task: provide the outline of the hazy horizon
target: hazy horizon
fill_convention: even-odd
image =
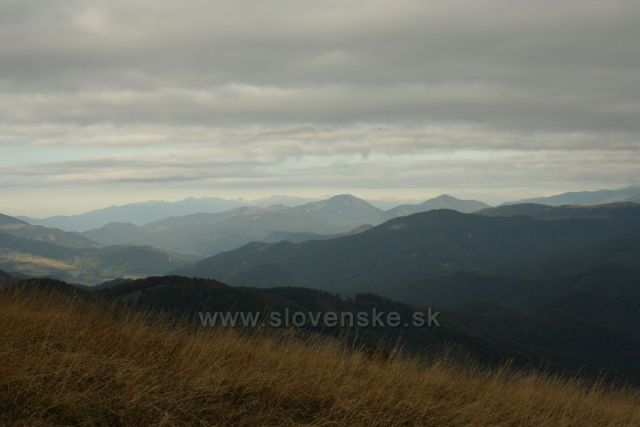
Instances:
[[[97,204],[93,207],[88,209],[79,211],[73,207],[67,208],[52,207],[43,209],[39,209],[35,212],[54,212],[54,213],[41,216],[41,218],[62,215],[75,215],[110,207],[144,203],[163,202],[173,203],[191,199],[221,199],[249,204],[255,204],[273,198],[293,198],[308,199],[308,202],[323,200],[339,195],[348,194],[367,201],[372,204],[382,209],[387,209],[402,204],[407,204],[420,203],[426,200],[440,196],[446,193],[441,193],[431,196],[427,196],[423,198],[402,198],[391,196],[379,198],[362,197],[357,194],[353,194],[348,192],[337,192],[314,196],[299,194],[282,194],[262,195],[258,194],[254,196],[242,197],[223,197],[215,195],[192,196],[172,198],[144,199],[145,200],[126,200],[121,203],[107,204]],[[40,218],[40,217],[22,213],[14,213],[9,210],[0,211],[0,213],[9,214],[14,216]],[[446,194],[457,198],[456,195]],[[307,203],[301,201],[299,204]]]
[[[56,196],[56,200],[52,202],[46,190],[36,197],[18,194],[11,198],[6,198],[0,201],[0,213],[8,215],[41,218],[62,215],[75,215],[109,207],[150,202],[176,202],[191,198],[201,199],[208,198],[218,198],[228,200],[238,200],[249,203],[273,197],[281,197],[304,198],[316,200],[326,199],[336,195],[349,194],[367,201],[381,208],[403,204],[421,203],[444,194],[460,199],[481,201],[490,205],[496,205],[528,198],[544,197],[566,192],[527,193],[519,196],[510,197],[506,194],[498,199],[491,199],[478,197],[478,193],[465,191],[438,191],[427,193],[402,189],[393,193],[381,194],[376,192],[354,191],[342,191],[338,189],[332,192],[288,193],[272,194],[240,191],[232,193],[212,194],[205,192],[193,194],[174,193],[165,191],[155,191],[158,197],[130,196],[123,196],[115,195],[105,199],[100,193],[88,194],[79,201],[77,195],[72,192],[66,198],[64,192]],[[567,191],[597,191],[603,188],[587,188],[583,190],[568,189]]]
[[[385,197],[368,197],[346,191],[337,191],[332,193],[314,195],[296,194],[257,194],[241,197],[210,195],[195,196],[191,195],[184,197],[178,196],[173,198],[125,199],[120,203],[100,204],[100,200],[92,207],[85,209],[80,209],[76,206],[62,207],[44,204],[45,208],[39,207],[34,214],[12,211],[9,205],[4,210],[4,206],[0,207],[0,213],[20,217],[28,217],[36,219],[42,219],[55,216],[71,216],[111,207],[145,203],[162,202],[173,203],[191,199],[221,199],[231,201],[237,201],[246,205],[268,205],[265,201],[274,198],[283,199],[287,198],[296,199],[307,199],[294,203],[281,203],[292,206],[327,199],[335,196],[347,194],[364,200],[381,209],[386,210],[402,204],[417,204],[445,195],[464,200],[474,200],[494,206],[509,202],[514,202],[525,198],[507,198],[497,201],[462,196],[459,194],[442,192],[415,198],[405,198],[392,195]],[[600,188],[581,190],[591,192],[603,190],[620,190],[628,188],[640,188],[640,184],[626,187],[605,189]],[[552,193],[534,195],[530,198],[545,197],[566,193],[566,192]]]

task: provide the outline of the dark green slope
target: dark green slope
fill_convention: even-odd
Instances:
[[[490,217],[505,216],[516,216],[521,215],[534,217],[553,208],[550,206],[540,204],[528,203],[521,203],[523,204],[506,205],[483,209],[476,211],[476,214]]]
[[[368,285],[377,290],[381,286],[393,287],[461,270],[525,272],[529,275],[543,273],[534,261],[591,248],[612,238],[630,233],[630,227],[640,227],[637,219],[621,221],[617,219],[572,219],[549,221],[522,216],[508,217],[492,217],[464,214],[448,210],[440,210],[394,219],[360,234],[322,241],[312,241],[295,244],[284,242],[273,244],[252,243],[237,250],[224,253],[203,260],[177,272],[188,276],[217,278],[233,284],[265,287],[287,285],[346,291]]]
[[[535,279],[463,272],[432,278],[392,289],[380,287],[380,293],[400,301],[417,304],[429,304],[445,308],[457,310],[480,304],[493,304],[509,308],[518,312],[539,317],[551,317],[567,318],[606,326],[628,336],[634,336],[640,339],[640,331],[636,326],[640,320],[640,271],[620,266],[610,265],[567,276]]]

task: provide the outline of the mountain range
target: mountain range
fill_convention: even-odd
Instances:
[[[130,223],[111,222],[101,228],[81,233],[64,231],[60,229],[31,224],[21,219],[0,215],[0,266],[15,273],[37,276],[51,276],[80,283],[95,284],[120,277],[140,277],[151,274],[163,274],[197,260],[197,254],[204,256],[240,247],[252,241],[277,242],[283,240],[298,242],[309,240],[326,240],[363,231],[382,221],[386,212],[350,195],[340,195],[328,199],[291,207],[283,205],[255,206],[244,206],[217,213],[200,213],[166,218],[141,226]],[[156,208],[161,216],[166,208],[192,210],[195,205],[215,208],[218,199],[188,199],[178,204],[157,203],[131,205],[128,213],[119,208],[108,209],[81,216],[80,220],[98,220],[103,216],[137,213],[143,216],[146,209]],[[447,196],[445,201],[462,206],[465,202]],[[292,202],[305,200],[276,197],[264,202],[280,200]]]
[[[634,358],[640,351],[640,221],[640,205],[624,192],[624,201],[584,206],[577,204],[557,206],[531,202],[490,207],[480,202],[459,200],[445,195],[419,204],[402,205],[386,211],[352,195],[340,195],[291,207],[281,204],[262,206],[241,206],[215,213],[203,212],[169,217],[139,225],[129,222],[111,222],[100,228],[80,233],[31,224],[21,219],[0,215],[0,285],[34,285],[78,292],[87,298],[101,298],[143,311],[160,311],[180,319],[194,318],[196,311],[260,312],[285,309],[308,312],[361,312],[374,308],[400,312],[403,320],[415,311],[433,307],[442,312],[442,329],[360,328],[350,332],[372,351],[388,351],[399,342],[416,355],[450,348],[493,366],[508,360],[521,367],[543,366],[556,372],[598,374],[605,371],[626,381],[640,382],[640,372]],[[345,330],[328,327],[305,332],[343,336]]]
[[[103,246],[79,234],[40,226],[33,226],[21,220],[0,214],[0,268],[12,272],[36,277],[49,276],[71,281],[75,283],[95,284],[120,277],[142,277],[152,274],[163,274],[192,262],[196,258],[168,253],[149,246]]]
[[[575,273],[585,266],[595,267],[613,262],[627,267],[638,261],[638,205],[630,202],[590,206],[554,206],[531,203],[490,207],[480,202],[458,199],[445,195],[415,205],[402,205],[385,211],[351,195],[341,195],[292,207],[279,204],[266,206],[244,206],[216,213],[198,213],[166,218],[143,225],[112,222],[100,228],[81,233],[30,224],[20,219],[0,215],[0,268],[27,275],[56,277],[80,283],[95,284],[120,277],[138,277],[175,271],[181,274],[224,280],[233,284],[267,287],[283,285],[305,286],[346,292],[373,291],[388,296],[400,295],[402,287],[463,271],[470,273],[508,274],[516,277],[557,276]],[[457,209],[435,209],[443,206]]]
[[[243,202],[239,200],[229,200],[218,198],[188,198],[177,202],[153,201],[135,203],[119,206],[113,206],[76,215],[66,216],[57,216],[41,219],[26,217],[20,217],[31,224],[71,231],[85,231],[101,227],[109,223],[118,222],[123,222],[141,225],[173,216],[187,215],[196,212],[220,212],[242,206]]]
[[[523,215],[509,216],[491,216],[461,213],[449,210],[439,210],[397,218],[358,234],[333,239],[302,242],[255,243],[207,258],[177,271],[180,275],[214,278],[238,285],[268,287],[286,284],[345,292],[372,290],[384,294],[393,294],[401,286],[429,278],[461,271],[492,272],[529,277],[567,274],[583,268],[606,264],[619,253],[618,262],[629,266],[640,265],[640,251],[636,246],[640,237],[640,206],[635,204],[617,204],[598,207],[571,207],[546,209],[542,219]]]
[[[150,245],[168,251],[206,256],[238,248],[253,241],[269,241],[289,239],[296,241],[316,239],[325,239],[357,230],[363,230],[362,226],[379,224],[390,218],[403,215],[409,212],[427,211],[439,206],[447,206],[464,211],[471,211],[489,207],[481,202],[459,200],[449,196],[443,196],[415,205],[405,205],[386,211],[380,209],[363,200],[350,195],[339,195],[330,198],[293,207],[274,205],[266,207],[242,207],[220,213],[201,213],[164,219],[139,227],[132,224],[109,224],[99,229],[87,231],[83,235],[102,244],[125,244]]]
[[[26,217],[18,217],[31,224],[71,231],[83,232],[100,228],[110,223],[129,223],[140,226],[172,217],[188,216],[194,214],[219,213],[242,207],[259,207],[264,208],[276,205],[292,207],[324,201],[319,199],[287,196],[272,196],[256,200],[234,199],[225,199],[212,197],[206,198],[189,198],[175,202],[159,201],[152,201],[128,204],[90,211],[82,214],[66,216],[57,216],[41,219]],[[441,196],[423,203],[423,208],[419,205],[403,205],[399,208],[411,210],[411,213],[438,208],[460,209],[465,212],[470,212],[488,206],[475,202],[467,203],[448,196]],[[381,211],[393,202],[378,200],[369,203],[376,206]],[[400,213],[392,216],[397,216],[404,213]]]
[[[45,218],[17,217],[31,224],[64,230],[82,232],[100,228],[110,223],[129,223],[140,226],[171,217],[183,216],[200,213],[218,213],[245,206],[267,207],[273,205],[282,205],[293,207],[318,201],[318,198],[287,196],[276,195],[255,200],[237,199],[226,199],[214,197],[196,198],[192,197],[175,202],[159,201],[141,202],[103,208],[76,215],[56,216]],[[534,203],[554,206],[567,205],[592,205],[616,202],[640,202],[640,186],[621,189],[574,192],[509,202],[504,204],[517,204]],[[481,202],[456,200],[446,194],[420,203],[398,205],[390,200],[370,200],[371,205],[388,212],[382,220],[391,219],[395,217],[436,209],[451,209],[466,213],[471,213],[489,206]]]

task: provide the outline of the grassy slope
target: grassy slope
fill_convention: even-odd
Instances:
[[[640,425],[640,395],[633,391],[598,388],[541,376],[510,373],[506,370],[492,373],[468,367],[453,366],[442,361],[425,365],[407,358],[379,359],[354,351],[347,351],[337,342],[318,339],[304,343],[292,338],[275,339],[264,336],[242,337],[231,331],[209,330],[196,333],[168,326],[148,316],[132,314],[115,320],[111,309],[68,297],[6,290],[0,296],[0,424],[87,424],[162,425],[263,424],[286,425],[305,423],[317,425],[549,425]]]

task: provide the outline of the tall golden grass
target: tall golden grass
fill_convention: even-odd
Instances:
[[[534,426],[571,426],[640,425],[640,395],[634,391],[596,386],[533,374],[517,374],[505,369],[491,372],[468,366],[457,366],[442,360],[426,363],[401,356],[379,359],[324,338],[303,342],[294,338],[242,335],[230,330],[193,330],[172,326],[150,315],[130,313],[116,316],[110,306],[43,292],[12,290],[0,292],[0,423],[4,425],[156,425],[171,426],[198,425],[384,425],[465,426],[469,425]]]

